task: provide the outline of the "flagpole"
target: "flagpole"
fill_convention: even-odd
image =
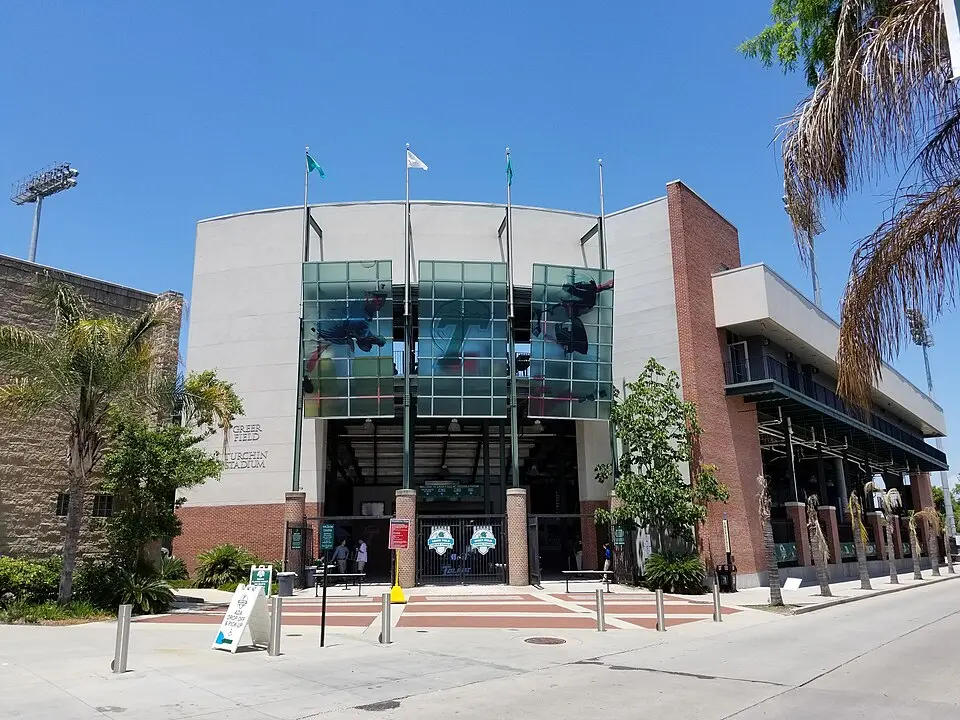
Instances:
[[[513,487],[520,487],[519,475],[518,426],[516,357],[515,344],[515,318],[513,268],[512,199],[512,167],[510,163],[510,149],[506,148],[507,165],[511,170],[507,176],[507,208],[506,212],[507,226],[507,266],[509,311],[508,322],[508,371],[510,376],[509,391],[510,435],[511,461],[511,479]]]
[[[403,363],[404,381],[403,412],[403,489],[410,489],[412,482],[411,449],[412,440],[411,415],[410,368],[413,351],[411,311],[410,307],[411,299],[410,199],[409,178],[409,159],[406,153],[410,147],[408,142],[406,146],[405,159],[405,222],[404,235],[405,239],[404,304],[404,359]]]
[[[304,312],[303,307],[302,275],[303,271],[301,264],[299,285],[301,286],[298,330],[297,334],[298,350],[296,402],[292,490],[297,493],[300,489],[300,478],[302,447],[303,421],[303,380],[304,346],[302,333]],[[308,145],[305,149],[305,158],[303,228],[303,263],[308,262],[309,246],[309,210],[308,201],[309,179],[309,164],[307,159],[309,152]]]

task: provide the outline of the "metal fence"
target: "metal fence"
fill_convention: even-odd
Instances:
[[[507,579],[507,540],[505,532],[506,526],[503,515],[479,515],[475,516],[421,516],[418,520],[417,545],[417,584],[464,584],[505,583]]]

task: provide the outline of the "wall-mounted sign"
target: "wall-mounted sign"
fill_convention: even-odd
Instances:
[[[485,526],[476,526],[470,541],[470,546],[482,555],[486,555],[489,550],[495,548],[497,544],[496,538],[493,532],[492,526],[487,525]]]
[[[260,424],[246,424],[244,425],[236,425],[231,427],[232,441],[237,443],[246,442],[254,442],[259,440],[261,436],[261,428]]]
[[[428,548],[437,552],[437,554],[442,555],[454,547],[455,542],[451,534],[449,526],[437,526],[431,528],[431,532],[427,540],[427,544]]]
[[[425,485],[419,488],[418,494],[421,500],[428,501],[436,501],[443,500],[448,501],[471,500],[482,500],[483,496],[483,487],[479,485],[466,485],[448,484],[446,485]]]
[[[224,456],[225,470],[242,470],[265,469],[268,457],[268,451],[249,450],[247,451],[234,451],[232,452],[228,450]]]
[[[332,550],[335,545],[335,526],[331,523],[325,523],[321,525],[320,534],[320,550]]]

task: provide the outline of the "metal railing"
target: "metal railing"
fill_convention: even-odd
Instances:
[[[530,374],[529,368],[530,358],[529,346],[518,345],[516,354],[517,372],[516,374],[518,378],[529,378]],[[405,352],[401,343],[394,343],[393,356],[393,372],[395,376],[402,376],[404,371],[404,360]],[[418,352],[413,352],[413,364],[411,370],[411,375],[417,375],[419,362],[420,358]],[[507,362],[507,358],[503,358],[503,362]]]

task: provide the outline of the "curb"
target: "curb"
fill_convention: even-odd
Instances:
[[[960,579],[960,574],[927,579],[921,584],[915,584],[901,586],[877,591],[867,595],[839,598],[822,603],[796,608],[789,615],[800,615],[836,606],[869,599],[875,597],[891,594],[927,586],[953,580]]]

